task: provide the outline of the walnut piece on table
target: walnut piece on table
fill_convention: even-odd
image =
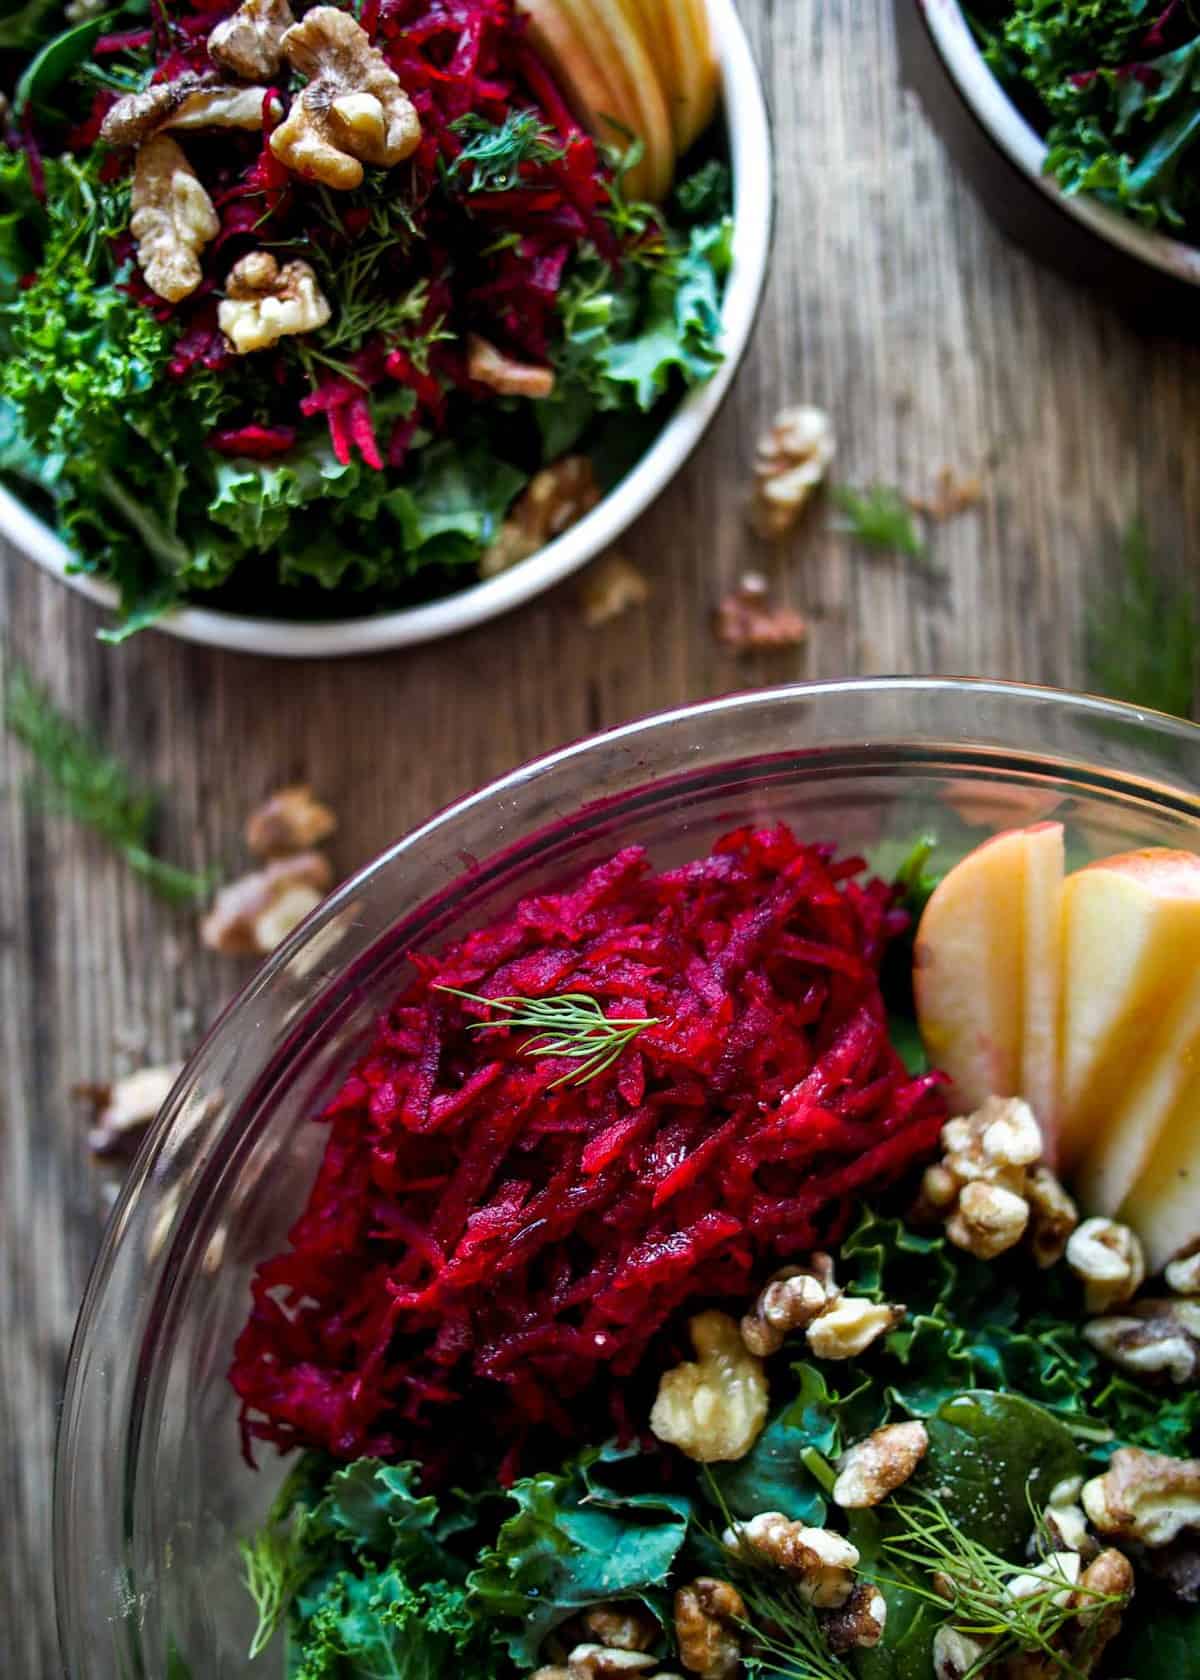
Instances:
[[[303,335],[323,327],[331,318],[331,308],[320,288],[313,268],[301,259],[293,259],[281,267],[273,253],[258,250],[241,258],[233,267],[226,282],[226,295],[218,305],[218,324],[237,354],[248,354],[273,347],[282,337]]]
[[[622,616],[630,610],[644,605],[649,599],[650,587],[643,573],[623,555],[614,552],[603,557],[587,570],[580,588],[580,598],[585,624],[590,628],[598,628]]]
[[[182,1071],[182,1064],[145,1067],[116,1079],[109,1084],[77,1086],[74,1093],[93,1102],[95,1113],[94,1123],[88,1135],[89,1148],[96,1154],[109,1154],[122,1148],[134,1134],[139,1134],[154,1120]]]
[[[976,474],[960,474],[948,465],[939,469],[933,494],[927,497],[918,495],[907,497],[908,503],[914,512],[939,524],[977,507],[984,497],[984,481]]]
[[[714,625],[718,640],[738,652],[773,650],[801,645],[808,637],[808,622],[794,609],[771,601],[767,580],[759,573],[749,572],[744,575],[736,590],[722,599],[715,610]]]
[[[208,55],[223,69],[247,81],[274,77],[283,63],[283,43],[285,35],[295,22],[288,0],[244,0],[236,12],[213,28],[208,40]]]
[[[416,109],[397,76],[356,19],[329,5],[315,7],[282,36],[282,53],[291,67],[307,80],[282,123],[271,133],[270,148],[281,163],[301,176],[336,190],[352,190],[362,184],[365,164],[389,169],[413,154],[421,140],[421,125]]]
[[[817,488],[822,484],[835,453],[835,440],[829,416],[822,410],[811,406],[799,406],[782,410],[759,442],[755,465],[751,523],[756,533],[767,541],[778,541],[790,534]]]
[[[229,955],[267,955],[320,903],[334,881],[331,863],[320,853],[309,851],[271,861],[266,868],[240,879],[221,889],[200,930],[205,947]]]
[[[245,825],[245,841],[253,856],[270,860],[317,846],[334,834],[338,825],[333,811],[315,798],[310,784],[300,783],[279,788],[251,813]]]
[[[176,141],[161,134],[138,148],[132,187],[130,230],[136,244],[139,264],[148,287],[166,301],[179,302],[198,289],[203,276],[198,254],[220,232],[220,224],[211,200]]]

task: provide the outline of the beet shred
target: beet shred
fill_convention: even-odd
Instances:
[[[731,832],[703,859],[654,874],[641,848],[626,848],[566,891],[525,898],[510,915],[434,956],[412,954],[418,977],[382,1018],[373,1044],[320,1117],[330,1132],[318,1178],[286,1251],[260,1266],[232,1369],[246,1439],[321,1448],[339,1458],[417,1456],[435,1477],[458,1440],[484,1449],[511,1476],[533,1437],[578,1441],[599,1426],[631,1434],[631,1399],[651,1378],[645,1354],[656,1339],[678,1346],[681,1310],[703,1300],[743,1302],[778,1263],[840,1236],[860,1198],[893,1182],[932,1151],[945,1115],[937,1074],[911,1078],[889,1041],[878,970],[887,947],[907,926],[891,886],[865,876],[865,865],[777,828]],[[488,1013],[440,987],[499,997],[588,992],[612,1015],[657,1017],[609,1071],[591,1083],[553,1086],[571,1063],[521,1056],[530,1035],[512,1027],[470,1032]]]

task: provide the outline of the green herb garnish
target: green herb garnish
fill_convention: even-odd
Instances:
[[[836,485],[831,491],[834,501],[846,517],[839,528],[868,547],[901,555],[914,560],[923,560],[927,553],[927,546],[919,530],[910,506],[898,490],[890,486],[877,485],[859,489]]]
[[[882,1539],[883,1557],[911,1566],[930,1578],[929,1587],[905,1574],[904,1589],[940,1607],[956,1629],[973,1638],[988,1642],[988,1650],[963,1678],[970,1680],[1016,1653],[1039,1653],[1050,1661],[1053,1671],[1082,1680],[1090,1670],[1086,1662],[1078,1666],[1071,1655],[1055,1646],[1056,1637],[1067,1627],[1079,1628],[1080,1599],[1086,1599],[1089,1612],[1120,1604],[1123,1599],[1078,1587],[1066,1592],[1067,1577],[1049,1574],[1040,1587],[1026,1579],[1028,1590],[1016,1597],[1010,1589],[1017,1580],[1039,1574],[1038,1564],[1013,1564],[978,1539],[969,1535],[935,1495],[919,1493],[889,1501],[887,1516],[894,1532]],[[1039,1533],[1049,1543],[1043,1524],[1030,1512]],[[1060,1554],[1047,1550],[1046,1561]],[[1074,1656],[1086,1654],[1077,1647]]]
[[[450,169],[451,177],[461,177],[469,165],[473,171],[465,189],[467,194],[507,191],[519,183],[521,167],[525,165],[542,165],[559,161],[566,153],[536,111],[513,109],[498,126],[476,113],[469,113],[451,124],[452,132],[468,141]]]
[[[173,866],[152,853],[150,845],[159,800],[155,794],[136,788],[124,767],[56,709],[46,692],[37,686],[26,672],[18,668],[10,676],[5,696],[5,723],[30,751],[45,775],[34,785],[50,805],[65,811],[106,839],[159,896],[176,905],[193,905],[211,892],[211,879]]]
[[[1155,574],[1145,528],[1137,519],[1129,525],[1122,542],[1123,575],[1119,586],[1096,601],[1088,618],[1086,637],[1086,681],[1098,693],[1180,717],[1191,716],[1196,700],[1196,665],[1200,647],[1200,618],[1193,595],[1183,583],[1170,583]]]
[[[524,1057],[566,1059],[579,1063],[551,1083],[550,1090],[569,1083],[585,1084],[611,1067],[642,1032],[661,1023],[658,1018],[607,1018],[598,1000],[585,993],[568,993],[541,998],[514,996],[489,998],[453,987],[439,985],[440,990],[501,1014],[503,1019],[473,1023],[469,1030],[476,1032],[512,1028],[535,1034],[520,1050]]]

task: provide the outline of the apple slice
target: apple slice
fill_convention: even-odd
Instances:
[[[989,1095],[1025,1095],[1039,1118],[1052,1157],[1057,1106],[1057,1025],[1060,976],[1059,947],[1059,905],[1063,874],[1064,841],[1061,824],[1041,823],[990,838],[947,873],[928,903],[915,936],[914,983],[919,1026],[930,1060],[950,1075],[953,1101],[964,1109],[974,1109]]]
[[[636,5],[627,5],[626,0],[560,0],[581,24],[590,25],[591,39],[597,43],[607,41],[610,47],[603,60],[605,72],[618,91],[624,116],[612,111],[596,113],[600,119],[616,117],[630,133],[642,140],[645,148],[643,163],[630,171],[626,181],[631,196],[660,201],[668,194],[674,177],[676,157],[671,118],[667,100]],[[628,146],[629,135],[610,128],[600,136],[619,146]]]
[[[1162,1036],[1172,1012],[1189,991],[1200,967],[1200,858],[1177,850],[1147,849],[1100,860],[1071,875],[1064,890],[1064,1001],[1062,1015],[1061,1145],[1065,1165],[1070,1168],[1086,1156],[1095,1161],[1105,1158],[1107,1136],[1151,1123],[1143,1105],[1138,1122],[1123,1120],[1121,1110],[1138,1108],[1138,1098],[1122,1099],[1132,1080],[1151,1086],[1150,1045]],[[1096,1203],[1096,1211],[1111,1211],[1133,1182],[1121,1184],[1116,1166],[1092,1168],[1081,1180],[1109,1206]],[[1130,1162],[1129,1146],[1113,1144],[1112,1161]]]
[[[720,88],[720,71],[715,52],[706,0],[661,0],[662,26],[671,48],[673,73],[666,84],[673,122],[676,147],[681,156],[692,145],[712,120]]]
[[[1157,1029],[1139,1044],[1136,1060],[1128,1064],[1112,1090],[1106,1123],[1088,1143],[1076,1174],[1076,1189],[1087,1212],[1115,1217],[1150,1173],[1153,1183],[1150,1200],[1169,1191],[1178,1168],[1196,1167],[1196,1155],[1188,1156],[1186,1135],[1192,1123],[1200,1063],[1200,974],[1194,973],[1190,985],[1157,1022]],[[1152,1243],[1158,1240],[1151,1221],[1143,1216],[1134,1224],[1140,1235]]]
[[[1192,1250],[1200,1238],[1200,1064],[1196,1060],[1200,1045],[1193,1039],[1189,1053],[1189,1063],[1174,1104],[1158,1131],[1137,1181],[1117,1210],[1119,1217],[1137,1231],[1145,1249],[1149,1271],[1157,1272],[1178,1254]]]

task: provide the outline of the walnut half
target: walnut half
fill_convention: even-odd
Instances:
[[[287,0],[243,0],[237,11],[214,28],[208,39],[208,54],[218,66],[247,81],[273,77],[282,66],[284,37],[295,21]]]
[[[1085,1483],[1080,1499],[1093,1526],[1104,1536],[1138,1541],[1149,1548],[1167,1546],[1185,1529],[1200,1526],[1200,1459],[1178,1459],[1137,1448],[1122,1448],[1114,1453],[1107,1472]]]
[[[145,282],[155,294],[169,302],[179,302],[198,289],[203,276],[198,254],[221,230],[213,204],[177,143],[168,137],[159,135],[138,150],[133,180],[131,230]]]
[[[658,1439],[675,1446],[699,1463],[740,1460],[750,1450],[765,1424],[768,1404],[768,1387],[761,1361],[747,1351],[736,1323],[727,1314],[713,1310],[694,1316],[689,1327],[697,1358],[664,1373],[650,1417],[650,1428]]]
[[[237,354],[247,354],[274,346],[282,337],[300,335],[316,330],[328,322],[332,313],[309,263],[294,259],[281,267],[273,254],[261,250],[246,255],[233,266],[226,284],[226,296],[218,307],[218,323]]]
[[[308,80],[282,123],[271,133],[270,146],[277,159],[299,175],[338,190],[351,190],[362,184],[365,164],[389,169],[411,155],[421,142],[421,124],[415,108],[394,72],[354,17],[331,6],[316,6],[282,36],[282,52],[291,66]]]

